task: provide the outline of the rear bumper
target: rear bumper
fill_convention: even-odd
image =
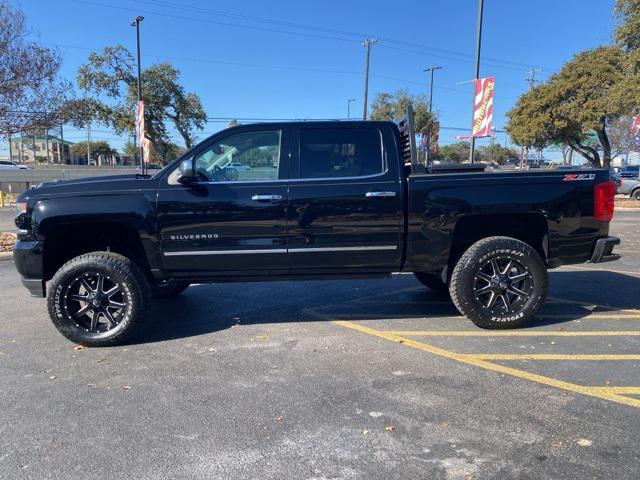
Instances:
[[[42,242],[36,241],[18,240],[14,246],[13,253],[16,268],[21,276],[22,282],[32,296],[41,298],[46,296],[43,268],[43,247]]]
[[[590,259],[590,263],[600,263],[618,260],[621,255],[612,253],[614,246],[620,244],[620,239],[612,236],[597,239],[593,253]]]

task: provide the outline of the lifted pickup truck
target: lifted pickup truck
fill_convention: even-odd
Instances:
[[[615,260],[612,249],[620,240],[607,235],[613,212],[614,187],[605,170],[566,172],[465,172],[432,173],[417,163],[411,109],[399,124],[373,121],[276,123],[238,126],[217,133],[153,176],[135,175],[46,183],[23,193],[18,200],[18,240],[14,249],[15,264],[32,296],[48,297],[48,310],[55,327],[70,340],[89,346],[113,345],[127,340],[142,324],[151,298],[176,296],[192,283],[380,277],[403,271],[414,272],[418,280],[431,289],[449,293],[457,309],[482,328],[513,328],[529,322],[543,303],[547,293],[547,269],[566,264]]]

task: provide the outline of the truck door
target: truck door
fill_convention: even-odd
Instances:
[[[392,271],[400,266],[402,253],[403,206],[402,187],[395,138],[388,125],[373,123],[368,124],[358,123],[338,123],[334,125],[301,125],[294,130],[292,172],[289,188],[289,254],[292,270],[326,272],[355,270]]]
[[[194,152],[193,158],[198,181],[186,187],[172,180],[173,172],[161,184],[158,194],[158,221],[163,265],[167,270],[177,272],[207,272],[214,275],[227,274],[234,271],[259,275],[287,269],[287,221],[286,217],[287,197],[288,150],[285,130],[276,126],[236,128],[217,137]]]

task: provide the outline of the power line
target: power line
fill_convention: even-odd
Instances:
[[[532,89],[535,85],[536,81],[535,77],[537,73],[543,72],[543,68],[532,68],[529,70],[529,74],[525,79],[529,85],[529,88]]]
[[[240,14],[224,11],[192,6],[165,0],[134,0],[138,3],[162,6],[179,10],[237,19],[260,23],[270,24],[300,29],[318,31],[325,33],[330,33],[358,38],[367,37],[367,33],[341,30],[325,27],[297,23],[270,18]],[[438,53],[442,54],[466,57],[470,60],[473,60],[473,55],[457,51],[439,48],[419,43],[396,39],[389,37],[377,37],[382,42],[396,44]],[[526,68],[531,67],[530,64],[495,58],[485,57],[488,60]]]
[[[74,2],[125,11],[195,22],[212,24],[274,33],[355,43],[359,42],[359,40],[334,36],[313,34],[305,32],[285,30],[217,21],[208,19],[189,17],[162,12],[137,9],[102,3],[90,0],[71,0]],[[395,39],[380,36],[379,41],[387,43],[411,46],[424,51],[413,52],[424,54],[427,50],[431,55],[458,61],[471,62],[473,57],[468,54]],[[266,23],[275,22],[280,25],[294,28],[319,31],[339,34],[345,36],[366,36],[362,34],[306,25],[297,24],[258,17],[252,17],[250,21]],[[154,2],[160,6],[190,11],[194,13],[203,13],[211,15],[220,15],[233,16],[237,18],[250,17],[226,12],[216,11],[195,7],[173,5],[169,6],[167,1],[165,5]],[[507,60],[486,58],[487,60],[511,65],[511,67],[503,66],[498,68],[510,68],[520,70],[532,67],[531,65]],[[384,45],[387,48],[409,51],[409,49]],[[452,58],[452,56],[467,58],[465,60],[458,58]]]
[[[189,62],[226,65],[251,68],[260,68],[276,70],[303,71],[318,73],[328,73],[346,75],[362,75],[362,72],[356,71],[325,69],[310,67],[302,67],[281,65],[257,64],[242,62],[233,62],[220,60],[186,57],[179,57],[167,55],[161,55],[153,53],[148,53],[141,55],[144,57],[154,58],[160,60],[184,61]],[[371,77],[396,81],[412,85],[423,86],[423,82],[408,80],[403,78],[381,74],[370,74]],[[84,50],[89,51],[98,51],[102,49],[83,46],[55,43],[44,43],[46,44],[61,48],[67,48]],[[435,89],[453,92],[460,94],[468,94],[463,90],[451,87],[439,86]],[[513,99],[509,97],[501,97],[506,98]]]

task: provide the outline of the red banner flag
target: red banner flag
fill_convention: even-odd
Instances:
[[[475,93],[474,108],[474,116],[472,128],[472,136],[476,138],[490,136],[492,131],[493,104],[495,77],[487,77],[474,80]]]
[[[145,137],[144,107],[144,102],[141,100],[137,102],[135,128],[136,126],[136,137],[138,142],[138,146],[142,146],[145,152],[144,157],[145,163],[149,163],[149,158],[146,138]]]

